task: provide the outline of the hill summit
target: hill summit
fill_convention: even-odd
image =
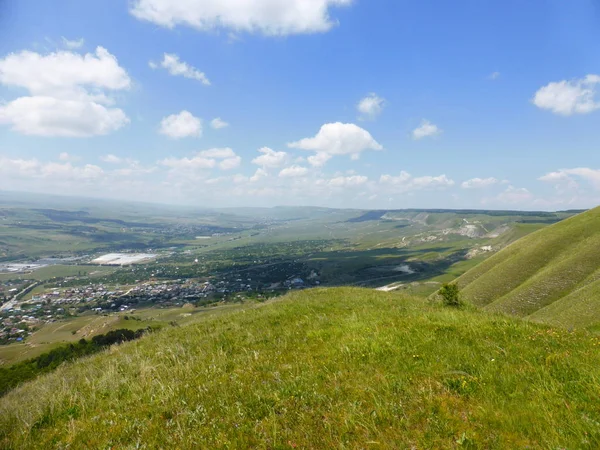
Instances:
[[[163,330],[60,368],[14,390],[0,400],[0,448],[222,448],[600,448],[600,414],[596,403],[600,366],[599,339],[584,332],[570,332],[501,315],[442,307],[418,298],[363,289],[333,288],[296,292],[270,303],[243,306],[235,311],[205,316],[195,324]]]

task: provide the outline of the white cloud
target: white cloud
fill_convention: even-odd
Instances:
[[[63,36],[61,39],[64,46],[69,49],[78,49],[82,47],[83,46],[85,42],[83,38],[72,40],[67,39]]]
[[[288,158],[288,154],[285,152],[277,152],[267,147],[263,147],[257,151],[263,154],[255,158],[252,161],[253,164],[261,166],[264,168],[278,168],[282,166],[287,162]]]
[[[533,199],[533,195],[530,191],[525,188],[516,188],[510,184],[506,190],[499,194],[496,198],[497,201],[501,203],[516,204],[525,203],[530,201]]]
[[[57,178],[63,180],[73,180],[77,181],[82,180],[93,180],[99,178],[104,175],[103,169],[96,165],[86,164],[83,166],[74,166],[70,163],[55,163],[51,162],[43,165],[41,167],[40,173],[42,177],[48,177]]]
[[[101,155],[100,160],[107,163],[116,164],[120,164],[122,161],[123,160],[119,157],[113,154],[108,154],[103,156],[102,157]]]
[[[51,162],[43,163],[35,159],[12,159],[0,156],[0,173],[3,177],[14,178],[26,177],[30,179],[43,179],[62,183],[92,181],[104,176],[104,170],[96,165],[86,164],[82,166],[75,166],[69,162]]]
[[[39,170],[40,164],[36,159],[11,159],[6,157],[0,156],[0,175],[11,177],[19,176],[26,177],[33,177],[37,172]]]
[[[337,22],[329,17],[330,7],[351,5],[352,0],[134,0],[129,11],[136,17],[170,29],[178,25],[186,25],[201,30],[208,31],[221,28],[228,29],[238,32],[261,33],[267,35],[283,35],[324,32],[332,28]]]
[[[414,177],[407,172],[403,171],[397,176],[387,175],[382,175],[380,178],[380,184],[390,187],[393,191],[402,193],[407,192],[421,190],[443,189],[454,186],[455,182],[444,174],[437,176],[430,176]]]
[[[80,99],[86,88],[117,90],[130,88],[131,81],[126,71],[120,67],[116,58],[102,47],[97,47],[95,54],[88,53],[84,55],[72,52],[62,51],[43,55],[29,51],[23,51],[19,53],[12,53],[0,60],[0,83],[24,88],[34,95],[45,95],[71,99],[75,98]],[[86,98],[96,98],[97,96],[87,94]]]
[[[248,182],[249,178],[241,174],[236,174],[231,178],[234,184],[242,184]]]
[[[314,166],[321,166],[334,155],[350,155],[352,159],[358,159],[361,152],[368,150],[382,150],[383,148],[371,135],[369,132],[354,124],[336,123],[332,123],[324,124],[315,137],[302,139],[288,144],[289,148],[294,148],[317,152],[314,157],[309,157],[309,163]]]
[[[217,117],[212,120],[211,119],[210,126],[214,129],[220,129],[224,128],[229,127],[229,123],[226,122],[220,118]]]
[[[303,176],[307,174],[308,173],[308,169],[304,167],[295,165],[282,169],[279,173],[279,177],[284,178],[290,178]]]
[[[358,186],[363,185],[368,182],[368,177],[364,176],[355,175],[346,177],[342,176],[333,178],[328,182],[329,185],[335,187],[347,187]]]
[[[442,133],[442,131],[437,125],[433,124],[427,120],[424,119],[421,124],[421,126],[415,129],[412,133],[415,140],[419,140],[426,137],[431,137],[436,136]]]
[[[361,119],[373,120],[378,117],[381,113],[385,104],[385,99],[379,97],[374,93],[372,93],[367,96],[359,101],[357,105],[357,109],[361,115]]]
[[[28,135],[75,137],[83,137],[108,134],[129,123],[129,119],[121,109],[111,107],[114,101],[106,92],[129,89],[131,81],[126,71],[118,64],[117,59],[102,47],[98,47],[94,54],[88,53],[84,55],[68,51],[62,51],[43,55],[29,51],[12,53],[0,60],[0,84],[23,88],[29,91],[30,96],[21,97],[0,105],[0,123],[10,124],[13,130]]]
[[[488,79],[493,81],[498,79],[501,75],[500,72],[496,72],[498,71],[491,73],[488,77]]]
[[[75,155],[70,154],[66,152],[61,152],[59,155],[59,160],[62,161],[72,161],[72,162],[80,160],[81,158]]]
[[[6,189],[66,195],[82,195],[102,198],[111,197],[119,199],[123,198],[152,200],[156,201],[164,190],[160,184],[155,182],[155,176],[149,177],[156,169],[155,167],[140,167],[136,161],[132,161],[129,167],[112,170],[106,170],[94,164],[73,164],[74,158],[70,155],[70,161],[54,161],[46,162],[35,159],[25,159],[5,157],[0,154],[0,189]]]
[[[537,179],[541,181],[555,183],[564,181],[570,179],[569,175],[563,170],[555,172],[551,172]]]
[[[589,75],[583,78],[570,81],[565,80],[558,82],[553,82],[539,89],[536,93],[532,101],[538,108],[549,110],[554,113],[565,116],[569,116],[575,114],[585,114],[590,113],[600,108],[600,102],[596,100],[596,87],[600,82],[600,75]]]
[[[501,182],[495,178],[492,177],[488,178],[474,178],[463,182],[460,186],[464,189],[479,189],[488,187],[496,184]]]
[[[199,155],[205,157],[210,158],[223,159],[228,158],[232,158],[236,157],[236,154],[231,148],[227,147],[225,148],[214,148],[206,150],[199,152]]]
[[[318,153],[315,155],[309,156],[307,159],[310,165],[314,167],[323,167],[332,157],[333,156],[327,153]]]
[[[219,164],[219,168],[222,170],[231,170],[240,166],[241,162],[241,157],[239,156],[236,156],[222,160]]]
[[[578,185],[576,181],[577,178],[582,179],[592,184],[595,188],[600,190],[600,169],[582,168],[575,168],[571,169],[562,169],[558,171],[549,173],[539,178],[540,181],[548,182],[556,184],[566,184],[570,187],[577,187]]]
[[[205,74],[187,63],[180,60],[179,56],[175,54],[164,53],[163,59],[160,63],[160,67],[165,68],[172,76],[181,76],[199,81],[205,85],[210,85],[211,83]],[[158,68],[159,65],[150,60],[149,66],[154,69]]]
[[[185,158],[167,158],[160,161],[159,160],[159,164],[170,168],[176,170],[191,171],[211,169],[215,167],[217,163],[215,159],[207,158],[197,155],[191,158],[183,157]]]
[[[258,182],[259,180],[268,176],[268,174],[265,169],[259,168],[258,168],[255,173],[249,180],[252,182]]]
[[[108,108],[95,102],[83,101],[64,100],[51,97],[35,96],[33,97],[21,97],[0,107],[0,123],[11,124],[13,130],[26,135],[69,137],[86,137],[98,135],[104,135],[116,130],[129,123],[129,119],[121,109],[115,108]]]
[[[173,177],[178,175],[188,177],[195,174],[199,171],[209,170],[217,167],[222,170],[231,170],[240,166],[242,159],[230,148],[213,148],[207,150],[201,151],[192,157],[175,158],[171,157],[158,162],[159,164],[170,168],[170,173]]]
[[[200,137],[202,134],[202,120],[192,115],[189,111],[184,110],[177,114],[170,115],[162,119],[160,126],[159,132],[174,139],[178,139],[188,137]]]

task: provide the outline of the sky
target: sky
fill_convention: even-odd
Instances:
[[[597,0],[464,0],[456,3],[433,0],[55,0],[0,0],[0,190],[36,192],[212,207],[302,205],[354,208],[455,208],[543,210],[590,208],[600,203],[600,4]]]

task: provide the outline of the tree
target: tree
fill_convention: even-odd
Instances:
[[[442,298],[443,302],[445,306],[457,307],[461,306],[460,294],[458,284],[444,284],[440,290],[439,293]]]

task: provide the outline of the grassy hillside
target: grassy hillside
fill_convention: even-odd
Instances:
[[[533,233],[517,241],[463,275],[457,280],[465,299],[488,310],[504,312],[568,327],[593,325],[600,322],[600,208],[596,208]]]
[[[450,310],[395,293],[345,288],[297,292],[271,303],[247,307],[220,315],[199,317],[196,323],[159,332],[67,366],[15,390],[0,400],[0,447],[7,448],[523,448],[600,448],[600,366],[599,339],[583,332],[573,332],[477,311]]]

